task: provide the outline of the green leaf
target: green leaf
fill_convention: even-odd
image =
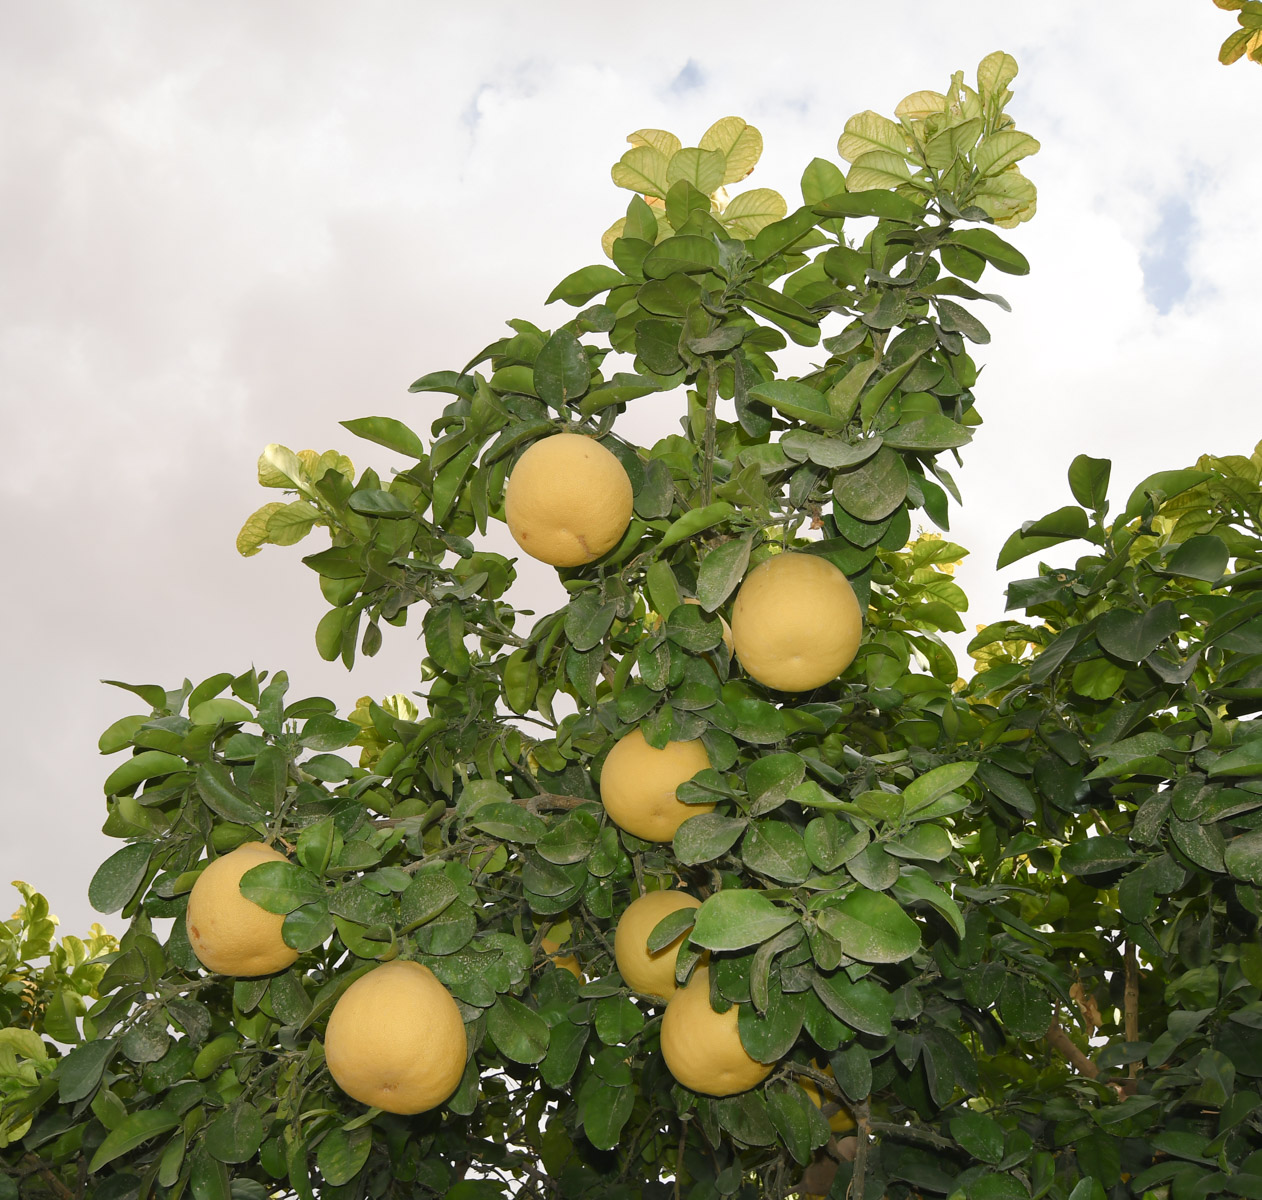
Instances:
[[[676,235],[659,243],[646,254],[642,264],[643,273],[647,279],[660,279],[676,273],[697,273],[720,270],[720,259],[718,246],[711,240],[694,235]]]
[[[106,859],[96,871],[88,887],[89,902],[97,912],[110,913],[123,909],[131,900],[145,878],[155,846],[147,842],[138,842],[123,847]]]
[[[807,166],[801,178],[800,187],[805,205],[817,205],[834,196],[845,193],[845,179],[843,171],[830,161],[816,156]]]
[[[531,1064],[540,1062],[547,1052],[549,1037],[548,1025],[538,1013],[510,995],[502,995],[497,998],[495,1005],[486,1011],[487,1029],[495,1044],[506,1057],[518,1063]]]
[[[802,782],[805,776],[805,765],[798,755],[790,753],[777,753],[761,756],[753,761],[746,771],[746,787],[752,806],[751,812],[755,816],[764,815],[782,804],[789,798],[790,792]]]
[[[607,996],[597,1001],[594,1022],[598,1038],[605,1044],[611,1046],[624,1045],[643,1029],[645,1024],[645,1016],[627,996]]]
[[[479,807],[469,821],[470,825],[502,840],[519,844],[532,845],[549,829],[544,821],[517,805],[510,803],[491,803]]]
[[[1029,274],[1029,262],[1021,253],[988,228],[971,228],[954,231],[947,243],[963,248],[984,259],[1002,272],[1015,275]]]
[[[1233,777],[1250,776],[1262,774],[1262,740],[1256,738],[1223,754],[1214,761],[1209,773],[1211,777]]]
[[[726,501],[718,501],[697,509],[692,509],[673,522],[663,534],[658,543],[658,553],[730,518],[736,511],[733,505]]]
[[[1160,497],[1162,501],[1171,499],[1212,478],[1212,473],[1191,469],[1159,471],[1149,476],[1136,486],[1128,500],[1126,507],[1120,519],[1124,523],[1139,515],[1150,497]]]
[[[705,714],[714,725],[738,740],[753,744],[773,744],[783,741],[788,733],[784,713],[770,702],[747,698],[741,698],[714,705]]]
[[[1226,543],[1214,534],[1194,535],[1178,547],[1160,570],[1161,574],[1174,575],[1216,583],[1220,580],[1228,565],[1230,553]]]
[[[826,396],[813,388],[797,382],[785,380],[773,380],[757,384],[748,390],[749,397],[767,404],[788,416],[804,421],[823,429],[834,430],[843,429],[848,420],[835,415]]]
[[[581,305],[594,297],[626,282],[626,277],[613,267],[603,264],[597,264],[576,270],[564,278],[552,291],[545,302],[549,304],[559,299],[573,306]]]
[[[348,1184],[359,1175],[368,1159],[372,1146],[372,1134],[370,1128],[361,1128],[348,1132],[342,1128],[335,1127],[321,1140],[317,1153],[317,1165],[327,1184],[335,1187]]]
[[[631,1086],[617,1087],[604,1085],[595,1089],[580,1108],[584,1131],[591,1142],[599,1150],[612,1150],[618,1145],[623,1129],[633,1110],[637,1092]]]
[[[425,445],[418,435],[400,421],[390,417],[375,416],[339,422],[343,427],[360,437],[412,458],[420,460],[426,457]]]
[[[1127,841],[1118,837],[1104,835],[1090,837],[1071,844],[1062,851],[1060,861],[1061,868],[1070,874],[1086,876],[1107,873],[1129,866],[1135,861],[1135,856]]]
[[[697,912],[697,918],[689,940],[695,945],[714,950],[736,950],[761,943],[795,922],[798,918],[794,912],[779,908],[758,891],[742,888],[723,890],[705,900]]]
[[[590,387],[590,366],[582,345],[572,332],[562,328],[552,335],[539,351],[533,366],[535,387],[539,398],[554,408],[560,408],[582,397]]]
[[[57,1063],[56,1074],[59,1086],[58,1097],[60,1103],[66,1104],[81,1100],[91,1095],[98,1086],[105,1068],[116,1047],[116,1043],[108,1038],[97,1041],[90,1041],[72,1050]]]
[[[1167,639],[1177,633],[1179,621],[1177,607],[1173,601],[1164,600],[1145,612],[1136,612],[1126,609],[1117,608],[1104,614],[1096,628],[1097,638],[1102,648],[1114,656],[1129,662],[1138,663],[1145,659]]]
[[[920,928],[891,897],[880,892],[859,888],[839,902],[820,911],[817,918],[820,927],[837,940],[846,954],[862,962],[877,963],[901,962],[912,955],[921,945]]]
[[[872,978],[865,978],[853,983],[842,971],[832,975],[816,975],[813,981],[814,990],[826,1007],[852,1029],[879,1037],[889,1036],[896,999]]]
[[[902,505],[907,495],[909,475],[905,462],[896,451],[883,446],[871,460],[856,469],[838,474],[834,479],[833,492],[838,502],[848,513],[862,521],[875,522],[887,517]]]
[[[747,569],[751,550],[751,537],[729,541],[709,552],[702,561],[698,575],[697,597],[702,607],[711,613],[723,603],[743,578]]]
[[[912,201],[895,192],[883,190],[862,190],[832,196],[811,207],[817,217],[824,218],[866,217],[871,216],[887,218],[912,223],[919,223],[923,217],[923,210]]]
[[[242,874],[239,886],[241,894],[269,912],[277,914],[287,914],[303,905],[325,899],[326,893],[318,879],[296,863],[274,861],[261,863]]]
[[[1066,506],[1036,521],[1024,523],[1020,530],[1010,536],[1001,550],[996,565],[1000,569],[1030,554],[1063,542],[1086,536],[1089,532],[1087,513],[1075,506]]]
[[[970,430],[943,415],[929,415],[892,427],[884,432],[884,443],[892,448],[917,452],[936,451],[960,447],[971,441],[972,435]]]
[[[958,937],[962,939],[965,935],[964,918],[956,902],[940,887],[932,881],[927,873],[918,867],[902,872],[892,889],[894,897],[902,904],[909,905],[917,901],[926,902],[946,919]],[[924,830],[937,827],[920,827]]]
[[[1235,877],[1256,884],[1262,884],[1262,830],[1252,830],[1229,840],[1226,845],[1224,856],[1226,868]]]
[[[976,1158],[988,1163],[999,1163],[1004,1156],[1005,1130],[999,1123],[984,1114],[965,1110],[949,1121],[951,1135],[961,1147]]]
[[[905,788],[903,794],[906,815],[910,816],[928,807],[941,797],[957,790],[969,781],[977,770],[977,764],[972,762],[956,762],[941,765],[920,776]]]
[[[1111,461],[1107,459],[1097,459],[1081,453],[1072,462],[1068,472],[1069,484],[1075,499],[1083,506],[1094,511],[1103,511],[1107,497],[1107,492],[1111,471]]]
[[[236,1164],[250,1161],[257,1152],[265,1137],[263,1121],[258,1109],[249,1102],[237,1101],[221,1112],[211,1123],[206,1132],[204,1144],[208,1152],[220,1162]]]
[[[347,501],[347,505],[353,512],[366,516],[389,520],[402,519],[413,515],[413,511],[400,497],[380,489],[362,488],[352,492]]]
[[[111,1130],[98,1147],[88,1166],[89,1173],[94,1173],[110,1162],[136,1148],[154,1136],[172,1129],[180,1124],[180,1118],[162,1109],[146,1109],[128,1115],[121,1123]]]
[[[127,759],[107,777],[104,783],[105,795],[113,795],[133,789],[141,782],[189,769],[189,765],[184,759],[172,754],[154,750],[146,750]]]
[[[702,813],[683,821],[672,840],[675,857],[684,865],[697,865],[714,859],[727,852],[748,826],[746,820],[732,818],[716,813]]]
[[[804,882],[810,872],[811,865],[802,836],[782,821],[766,820],[752,823],[742,845],[741,856],[747,868],[782,883],[796,885]]]
[[[196,779],[197,792],[211,810],[226,820],[241,824],[251,824],[265,819],[265,813],[242,791],[236,786],[228,769],[222,763],[204,763],[197,768]]]

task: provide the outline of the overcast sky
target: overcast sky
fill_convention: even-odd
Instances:
[[[392,414],[425,433],[443,399],[405,391],[421,373],[459,367],[517,316],[555,327],[574,311],[541,303],[561,276],[602,258],[598,239],[629,199],[608,178],[631,130],[664,126],[692,144],[715,118],[734,113],[760,127],[768,147],[750,184],[777,188],[795,205],[801,168],[815,155],[833,160],[845,118],[868,107],[887,114],[907,92],[945,85],[995,48],[1013,53],[1021,66],[1010,111],[1044,148],[1023,166],[1039,187],[1039,215],[1010,235],[1033,263],[1028,279],[986,275],[1015,311],[985,314],[994,336],[976,394],[985,423],[958,474],[967,501],[950,534],[974,551],[961,578],[973,599],[970,627],[1001,616],[1003,583],[1032,564],[993,572],[998,547],[1015,526],[1069,501],[1064,470],[1078,451],[1113,458],[1116,502],[1150,471],[1189,464],[1200,452],[1248,453],[1262,434],[1256,387],[1260,70],[1215,61],[1234,18],[1206,1],[1018,3],[693,3],[658,6],[220,0],[217,4],[0,0],[0,440],[4,453],[4,830],[0,842],[0,910],[18,902],[6,881],[20,877],[47,892],[68,933],[94,921],[85,892],[94,867],[120,844],[105,838],[99,731],[142,706],[101,678],[175,685],[226,670],[288,669],[297,695],[324,694],[341,704],[416,687],[420,654],[414,629],[387,629],[383,652],[351,673],[318,660],[312,634],[325,605],[300,557],[320,543],[238,558],[233,540],[244,517],[275,494],[256,487],[254,461],[265,443],[348,451],[358,467],[406,465],[337,427],[339,419]],[[530,600],[543,611],[561,601],[554,574],[524,569]],[[633,430],[668,432],[676,414],[638,411]]]

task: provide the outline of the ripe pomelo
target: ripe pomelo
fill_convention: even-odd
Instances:
[[[710,1005],[710,988],[707,970],[699,967],[686,986],[677,990],[668,1003],[661,1023],[660,1042],[666,1065],[677,1082],[690,1089],[710,1096],[723,1097],[746,1091],[763,1081],[773,1070],[774,1064],[763,1064],[751,1057],[741,1044],[738,1028],[738,1004],[721,1013],[716,1012]]]
[[[787,692],[799,692],[819,687],[836,678],[855,658],[862,631],[862,615],[852,587],[842,572],[824,557],[806,553],[781,553],[766,560],[750,571],[741,585],[732,609],[732,628],[736,655],[746,673],[765,686]]]
[[[464,1024],[454,998],[428,968],[416,962],[396,959],[378,966],[351,984],[336,1002],[327,1025],[324,1047],[330,1074],[342,1090],[361,1103],[395,1113],[412,1115],[434,1108],[450,1097],[463,1077],[468,1050]]]
[[[242,876],[252,868],[266,862],[287,861],[283,853],[260,842],[247,842],[207,864],[191,889],[186,914],[186,931],[191,946],[199,961],[210,971],[232,976],[249,977],[271,974],[289,967],[298,957],[298,952],[282,940],[283,915],[269,912],[243,895],[238,888]]]
[[[526,554],[557,567],[571,567],[590,563],[616,546],[629,524],[633,509],[633,490],[629,477],[615,455],[590,436],[563,432],[534,442],[517,460],[505,489],[505,515],[512,537]]]
[[[630,903],[620,917],[615,931],[614,950],[616,965],[624,981],[633,991],[661,999],[669,999],[676,991],[675,971],[678,952],[685,935],[681,934],[661,950],[650,954],[646,942],[654,927],[668,914],[684,908],[699,908],[701,900],[684,892],[671,890],[648,892]]]
[[[649,745],[638,727],[619,740],[605,759],[599,785],[602,803],[611,820],[620,828],[647,841],[670,842],[681,824],[688,818],[714,810],[712,804],[685,804],[677,799],[676,789],[711,763],[701,740],[670,742],[660,751]]]

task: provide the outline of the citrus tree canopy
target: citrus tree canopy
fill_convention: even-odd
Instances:
[[[571,271],[554,289],[555,329],[518,320],[461,368],[430,372],[412,384],[428,435],[388,415],[346,420],[349,432],[386,449],[399,468],[386,480],[337,451],[264,450],[259,482],[279,492],[239,532],[243,555],[322,531],[305,557],[329,606],[314,635],[325,660],[425,649],[419,688],[338,714],[328,699],[291,696],[285,672],[227,671],[196,683],[125,685],[137,709],[104,731],[106,832],[122,843],[91,879],[91,902],[127,922],[122,939],[52,942],[46,903],[33,891],[0,938],[0,1200],[504,1197],[665,1200],[794,1196],[1086,1200],[1262,1195],[1262,453],[1203,459],[1110,496],[1110,463],[1081,455],[1069,465],[1065,505],[1020,526],[999,565],[1051,555],[1008,589],[1010,616],[976,632],[965,679],[943,633],[961,633],[967,601],[952,572],[966,551],[943,536],[960,496],[952,473],[980,425],[977,362],[992,276],[1029,270],[1001,234],[1034,214],[1036,191],[1019,164],[1039,147],[1008,115],[1016,62],[997,52],[976,73],[846,121],[836,152],[807,164],[795,200],[744,183],[763,147],[757,129],[728,116],[688,147],[666,130],[639,129],[612,174],[634,196],[604,238],[606,260]],[[567,602],[540,617],[510,603],[516,561],[488,548],[487,532],[505,522],[522,553],[556,566]],[[678,431],[638,447],[619,431],[629,406],[675,410]],[[792,342],[811,349],[807,373],[787,375],[776,358]]]

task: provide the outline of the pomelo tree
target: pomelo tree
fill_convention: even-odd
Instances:
[[[1066,504],[1012,534],[999,565],[1085,540],[1088,553],[1010,585],[1010,617],[979,629],[967,679],[941,634],[962,631],[967,600],[951,574],[966,550],[942,537],[959,494],[951,471],[980,424],[976,347],[985,344],[983,275],[1027,272],[1026,258],[998,234],[1033,215],[1036,190],[1016,164],[1039,147],[1007,114],[1016,62],[994,53],[965,81],[847,120],[838,156],[809,163],[795,208],[769,189],[734,190],[758,161],[759,132],[727,117],[689,148],[664,130],[639,130],[612,175],[635,196],[603,241],[609,261],[570,272],[548,298],[577,310],[549,331],[519,319],[463,366],[416,380],[423,416],[345,421],[399,464],[388,480],[340,453],[265,449],[259,481],[292,497],[264,505],[239,534],[243,554],[325,530],[329,541],[304,557],[330,606],[315,635],[324,659],[406,652],[409,621],[425,652],[420,688],[338,714],[328,699],[291,697],[285,672],[226,672],[193,685],[128,685],[140,708],[105,731],[107,832],[125,843],[93,876],[91,902],[128,922],[117,949],[28,987],[43,942],[9,926],[0,1048],[0,1197],[483,1197],[956,1196],[991,1200],[1262,1196],[1262,453],[1159,471],[1111,501],[1108,461],[1079,456],[1069,467]],[[452,1094],[420,1114],[364,1107],[337,1086],[324,1060],[329,1016],[351,985],[399,959],[427,967],[459,1006],[467,1065]],[[631,486],[632,510],[616,545],[560,572],[568,603],[540,617],[513,607],[514,559],[487,548],[516,460],[560,432],[591,438],[617,459]],[[858,651],[838,678],[791,693],[762,684],[729,646],[724,624],[748,574],[783,554],[809,555],[847,578],[863,617]],[[294,965],[268,976],[227,977],[202,967],[184,917],[205,866],[250,841],[284,853],[241,874],[238,896],[277,917]],[[698,1055],[682,1085],[664,1046],[661,974],[622,978],[614,952],[620,916],[635,901],[671,889],[694,897],[641,924],[639,960],[668,949],[691,1012],[725,1021],[754,1072],[729,1094],[709,1077],[709,1024],[672,1035]],[[633,734],[649,753],[699,743],[705,757],[672,797],[694,810],[665,842],[644,840],[615,825],[601,799],[606,758]],[[641,448],[619,435],[618,417],[640,404],[677,405],[679,431]],[[354,1043],[393,1049],[391,1023],[359,1018]],[[793,376],[777,364],[792,340],[817,363]]]

